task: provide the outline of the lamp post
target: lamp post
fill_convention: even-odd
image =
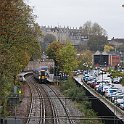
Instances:
[[[107,71],[107,66],[106,61],[105,63],[104,61],[105,71]]]
[[[88,63],[86,66],[87,70],[87,75],[88,73]]]
[[[103,69],[101,69],[102,73],[102,96],[103,94]]]

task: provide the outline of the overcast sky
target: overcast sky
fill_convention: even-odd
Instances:
[[[36,20],[39,24],[41,26],[59,26],[57,25],[64,27],[64,26],[77,27],[83,26],[83,24],[87,21],[91,21],[92,23],[96,22],[106,30],[108,34],[109,39],[113,37],[118,38],[124,38],[124,9],[122,6],[123,3],[124,5],[124,0],[26,0],[28,4],[34,7],[34,14],[37,15],[37,20]]]

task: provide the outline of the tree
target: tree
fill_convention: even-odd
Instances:
[[[63,46],[63,44],[58,41],[55,41],[50,44],[49,45],[47,49],[47,54],[49,57],[49,58],[54,60],[55,64],[55,66],[58,66],[57,56],[58,56],[59,51]]]
[[[41,32],[39,27],[38,24],[35,23],[35,17],[32,13],[32,9],[21,0],[3,0],[5,1],[0,1],[0,6],[1,10],[0,13],[1,17],[0,24],[1,29],[0,34],[0,80],[0,96],[6,97],[10,92],[11,90],[11,88],[15,82],[15,78],[18,73],[25,68],[29,61],[32,56],[36,56],[39,57],[40,51],[40,49],[38,41],[39,36],[41,36]],[[6,105],[6,100],[5,98],[1,100],[3,103],[3,100]]]
[[[105,45],[104,47],[104,51],[107,52],[109,52],[114,49],[114,47],[110,45]]]
[[[83,26],[82,28],[82,32],[83,34],[88,36],[93,35],[104,36],[102,35],[106,36],[107,34],[108,33],[104,30],[106,29],[104,29],[97,23],[92,23],[91,21],[87,21]]]
[[[71,74],[73,70],[77,68],[78,64],[78,62],[76,58],[77,56],[76,57],[76,52],[74,48],[74,46],[71,46],[73,45],[69,42],[66,42],[65,46],[61,49],[60,49],[58,57],[58,60],[57,60],[59,64],[60,70],[61,70],[67,74]]]
[[[2,2],[0,6],[1,6],[1,20],[0,24],[2,28],[1,32],[1,36],[0,41],[1,39],[0,46],[0,51],[1,55],[2,55],[6,54],[6,58],[13,58],[9,63],[10,67],[12,65],[14,66],[13,69],[15,68],[19,70],[15,71],[12,71],[16,74],[22,69],[26,66],[31,57],[35,55],[39,56],[40,50],[40,48],[38,42],[38,38],[41,34],[41,32],[39,29],[38,23],[37,25],[34,20],[34,15],[32,15],[32,9],[21,0],[6,0]],[[6,65],[6,64],[7,63],[0,62]],[[8,57],[7,56],[8,54]]]
[[[47,34],[44,36],[44,40],[43,44],[44,52],[48,46],[48,45],[54,41],[56,41],[56,37],[52,34]]]
[[[92,55],[93,55],[91,51],[87,50],[86,50],[81,53],[80,54],[79,58],[78,59],[80,63],[79,62],[79,67],[81,70],[86,69],[92,67]]]
[[[47,50],[47,54],[49,57],[50,58],[54,60],[55,61],[55,65],[57,68],[57,70],[60,70],[66,73],[66,74],[70,74],[76,67],[77,69],[77,65],[78,63],[76,59],[76,52],[74,48],[70,42],[65,42],[67,43],[63,44],[58,41],[55,41],[53,42],[49,45]]]
[[[102,28],[98,23],[94,23],[91,28],[91,35],[98,36],[106,36],[107,34],[105,30],[105,29]]]
[[[88,36],[91,35],[92,28],[92,24],[91,21],[87,21],[83,26],[82,30],[83,34]]]
[[[51,43],[54,41],[56,41],[56,37],[52,34],[46,34],[44,38],[44,42]]]
[[[93,24],[89,21],[88,21],[83,25],[82,32],[83,34],[88,36],[89,39],[87,44],[87,48],[93,51],[99,50],[103,50],[104,49],[104,45],[107,44],[107,34],[105,30],[106,29],[104,29],[97,23],[93,23]]]
[[[89,37],[89,40],[87,44],[89,48],[91,51],[95,51],[100,50],[98,51],[103,51],[104,49],[105,44],[108,44],[107,37],[99,35],[93,35]]]

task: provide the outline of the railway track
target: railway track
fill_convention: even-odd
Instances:
[[[71,116],[66,104],[65,99],[65,98],[59,96],[55,90],[50,85],[42,84],[37,83],[36,80],[34,80],[33,76],[29,76],[27,79],[28,85],[30,86],[31,92],[31,102],[30,109],[28,117],[27,122],[26,124],[77,124],[73,119],[72,121]]]
[[[33,76],[29,76],[28,79],[28,83],[29,81],[28,85],[30,86],[31,94],[31,102],[30,109],[28,117],[26,124],[57,124],[53,118],[55,115],[52,105],[50,101],[47,96],[47,93],[45,92],[44,91],[40,86],[40,85],[36,83],[36,81],[31,77]],[[51,118],[48,118],[49,117]]]
[[[66,105],[65,101],[64,100],[65,98],[59,96],[55,90],[56,89],[53,89],[50,85],[42,84],[42,87],[48,92],[49,96],[50,97],[53,104],[54,104],[54,108],[56,111],[58,118],[58,120],[59,124],[76,124],[76,122],[74,120],[70,119],[70,113],[67,108]]]

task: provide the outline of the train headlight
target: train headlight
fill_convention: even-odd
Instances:
[[[45,79],[45,76],[42,76],[42,79]]]
[[[40,80],[40,75],[39,78]]]

